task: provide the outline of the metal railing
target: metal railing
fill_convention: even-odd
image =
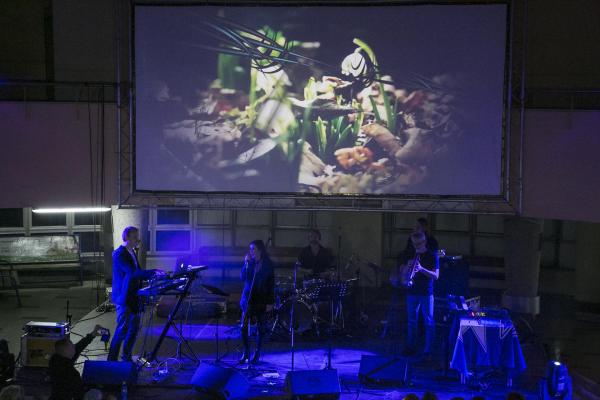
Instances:
[[[116,102],[117,88],[116,82],[81,82],[30,80],[6,80],[0,82],[0,101],[46,101],[85,102],[89,101],[96,102],[102,99],[106,102]],[[600,89],[567,89],[545,88],[527,88],[525,92],[525,108],[578,110],[600,110]]]
[[[525,100],[525,108],[551,109],[578,110],[600,110],[600,89],[563,89],[541,88],[531,88],[526,89]]]
[[[115,102],[117,93],[117,84],[114,82],[80,82],[58,81],[28,80],[6,80],[0,82],[0,101],[21,101],[66,102]]]

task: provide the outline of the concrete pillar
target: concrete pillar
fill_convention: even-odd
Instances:
[[[145,269],[146,263],[146,254],[149,244],[148,226],[149,212],[147,209],[120,209],[116,206],[112,206],[113,243],[115,248],[118,248],[122,243],[122,233],[125,227],[130,226],[134,226],[138,228],[140,232],[140,239],[142,240],[142,244],[139,255],[141,267]]]
[[[576,227],[575,260],[575,297],[576,301],[588,303],[600,303],[600,224],[594,223],[579,222]]]
[[[364,263],[361,269],[361,286],[375,286],[377,280],[373,270],[364,266],[369,261],[381,266],[382,254],[382,213],[374,212],[335,212],[334,214],[332,235],[335,239],[332,244],[332,251],[337,254],[338,238],[342,240],[340,241],[341,249],[340,260],[342,269],[354,252]],[[384,278],[381,275],[379,279]]]
[[[539,300],[538,291],[541,250],[542,224],[539,220],[519,217],[511,217],[504,220],[504,256],[505,266],[506,288],[502,301],[504,306],[515,312],[534,314],[539,314]]]
[[[112,217],[111,213],[102,213],[101,222],[101,241],[103,250],[104,272],[104,281],[107,283],[112,281],[112,253],[114,249],[113,234],[112,221]]]

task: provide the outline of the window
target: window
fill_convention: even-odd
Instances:
[[[96,231],[97,232],[80,232],[76,233],[80,239],[80,250],[82,253],[87,252],[97,252],[101,251],[100,240],[100,232]]]
[[[190,251],[190,231],[181,231],[165,230],[163,231],[156,231],[156,251]]]
[[[100,225],[101,223],[102,214],[100,213],[74,213],[74,224],[77,225]]]
[[[157,225],[185,225],[189,224],[189,210],[185,209],[158,209],[157,212]]]
[[[37,226],[66,226],[66,213],[58,214],[46,214],[32,213],[32,226],[36,227]]]
[[[0,227],[4,228],[5,227],[23,227],[23,209],[19,208],[8,208],[6,209],[0,209]]]

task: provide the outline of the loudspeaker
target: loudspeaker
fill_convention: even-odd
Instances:
[[[90,385],[122,385],[123,381],[129,384],[134,384],[137,379],[137,370],[136,365],[132,362],[99,361],[85,360],[82,377],[84,383]]]
[[[26,335],[21,336],[21,365],[28,367],[48,367],[50,357],[55,353],[55,343],[59,340],[63,339],[65,337],[38,337],[25,334]]]
[[[409,380],[409,363],[407,359],[401,358],[392,358],[373,355],[362,355],[359,370],[359,381],[364,384],[387,385],[404,385]]]
[[[341,391],[337,370],[333,369],[327,369],[323,370],[315,370],[293,371],[288,372],[285,379],[285,383],[286,393],[294,399],[339,399]]]
[[[190,383],[198,391],[209,395],[214,398],[230,400],[231,399],[241,399],[245,398],[249,388],[249,384],[245,377],[233,369],[218,366],[205,363],[201,363],[194,374]]]
[[[434,295],[437,297],[446,297],[450,294],[457,296],[463,296],[468,297],[469,293],[469,287],[470,267],[467,261],[461,258],[459,259],[451,257],[442,257],[440,261],[439,279],[434,283]]]

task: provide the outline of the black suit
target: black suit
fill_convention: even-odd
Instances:
[[[88,334],[75,345],[75,354],[73,358],[69,359],[57,354],[52,355],[49,361],[49,375],[51,379],[51,395],[49,400],[79,400],[83,399],[85,391],[83,382],[79,372],[75,369],[74,364],[83,350],[91,343],[94,338],[93,334]]]
[[[125,361],[130,361],[132,352],[140,325],[140,303],[137,292],[141,287],[143,279],[148,279],[153,275],[153,271],[142,270],[139,265],[136,254],[132,255],[125,246],[121,246],[113,252],[113,263],[112,298],[113,302],[116,306],[117,316],[117,325],[112,339],[108,357],[108,361],[117,361],[120,350],[121,344],[123,344],[123,350],[122,359]]]

